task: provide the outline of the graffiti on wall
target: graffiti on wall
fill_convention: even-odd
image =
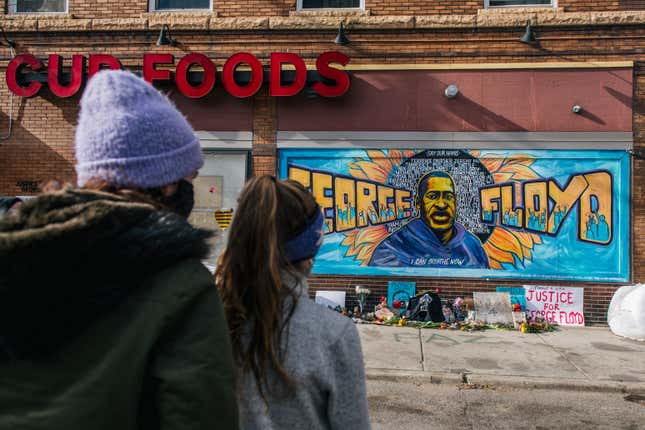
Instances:
[[[324,211],[325,221],[325,241],[314,267],[315,273],[493,277],[622,281],[628,278],[629,168],[627,153],[618,151],[575,151],[553,150],[530,151],[418,150],[304,150],[289,149],[280,152],[280,177],[294,179],[309,188]]]

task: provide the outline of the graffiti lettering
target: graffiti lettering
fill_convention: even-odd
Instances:
[[[323,210],[325,218],[325,233],[340,232],[371,225],[376,225],[410,217],[412,212],[411,191],[399,189],[385,185],[359,180],[349,177],[311,170],[299,167],[289,166],[288,173],[288,178],[299,182],[304,186],[311,190],[314,197]]]
[[[578,238],[583,241],[606,245],[611,242],[613,234],[612,221],[613,196],[612,191],[612,175],[607,171],[583,172],[572,176],[564,187],[560,187],[554,179],[496,184],[480,188],[480,193],[482,212],[481,218],[483,222],[492,225],[500,225],[553,235],[557,234],[563,222],[576,204],[578,204]],[[517,203],[516,196],[521,196],[521,203]]]
[[[39,185],[40,181],[36,180],[21,180],[16,182],[16,185],[20,188],[21,192],[28,193],[34,193],[38,192],[39,188]]]

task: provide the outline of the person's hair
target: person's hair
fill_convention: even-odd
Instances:
[[[112,184],[107,181],[100,179],[90,179],[84,184],[83,189],[106,192],[120,196],[134,202],[145,203],[151,205],[157,209],[162,210],[169,209],[165,203],[166,199],[162,187],[158,187],[146,189],[119,187]]]
[[[215,277],[225,308],[236,362],[243,372],[253,372],[260,394],[266,401],[267,376],[270,371],[274,372],[289,390],[295,383],[284,367],[283,361],[286,350],[282,350],[283,333],[294,311],[298,294],[282,281],[280,272],[284,270],[296,277],[304,276],[310,260],[293,263],[285,260],[284,244],[307,227],[307,222],[319,209],[312,195],[299,183],[291,180],[277,180],[271,176],[266,175],[253,178],[247,183],[238,200],[238,206],[229,229],[228,245],[220,258]],[[243,342],[244,335],[251,336],[251,342]],[[292,300],[283,300],[290,296]]]

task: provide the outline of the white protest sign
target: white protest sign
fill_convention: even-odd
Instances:
[[[345,307],[346,291],[330,291],[322,290],[320,291],[316,291],[315,302],[324,306],[329,306],[333,308],[339,306],[344,309]]]
[[[474,292],[473,297],[477,320],[479,320],[489,324],[513,324],[513,317],[510,299],[510,294],[507,292]]]
[[[547,286],[524,286],[525,290],[526,306],[526,315],[528,320],[539,318],[555,324],[566,326],[585,326],[583,310],[583,288],[571,287]]]

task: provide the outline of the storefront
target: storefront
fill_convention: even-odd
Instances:
[[[417,290],[440,288],[446,298],[526,284],[583,287],[587,323],[602,323],[612,294],[618,286],[644,280],[640,266],[643,256],[643,162],[633,157],[642,146],[642,66],[636,57],[612,53],[559,55],[547,52],[529,58],[527,52],[499,54],[499,49],[485,44],[497,38],[514,49],[512,38],[496,27],[476,35],[479,41],[453,62],[431,50],[443,39],[443,48],[457,52],[470,36],[425,28],[415,29],[398,17],[387,31],[358,25],[353,35],[356,45],[338,46],[327,40],[331,26],[314,21],[328,32],[277,30],[274,39],[264,30],[224,29],[217,44],[205,41],[214,34],[193,29],[173,34],[184,46],[147,46],[158,34],[140,29],[121,50],[115,46],[124,36],[114,31],[93,38],[81,31],[68,32],[65,49],[43,43],[32,34],[9,34],[34,49],[20,57],[6,56],[3,65],[7,86],[2,88],[2,122],[12,125],[9,138],[0,145],[4,172],[0,180],[1,194],[34,194],[39,183],[52,177],[74,180],[71,138],[82,84],[100,67],[122,67],[138,72],[166,92],[193,125],[202,143],[206,163],[196,183],[196,206],[192,222],[222,231],[209,262],[214,265],[244,181],[254,174],[269,173],[299,181],[310,189],[324,210],[326,235],[311,281],[312,293],[320,289],[346,291],[348,302],[355,303],[354,285],[370,286],[373,301],[386,294],[388,281],[415,281]],[[581,35],[568,28],[553,30],[553,40],[573,40]],[[634,28],[628,27],[621,38],[637,37]],[[405,53],[398,51],[406,41],[417,43]]]

